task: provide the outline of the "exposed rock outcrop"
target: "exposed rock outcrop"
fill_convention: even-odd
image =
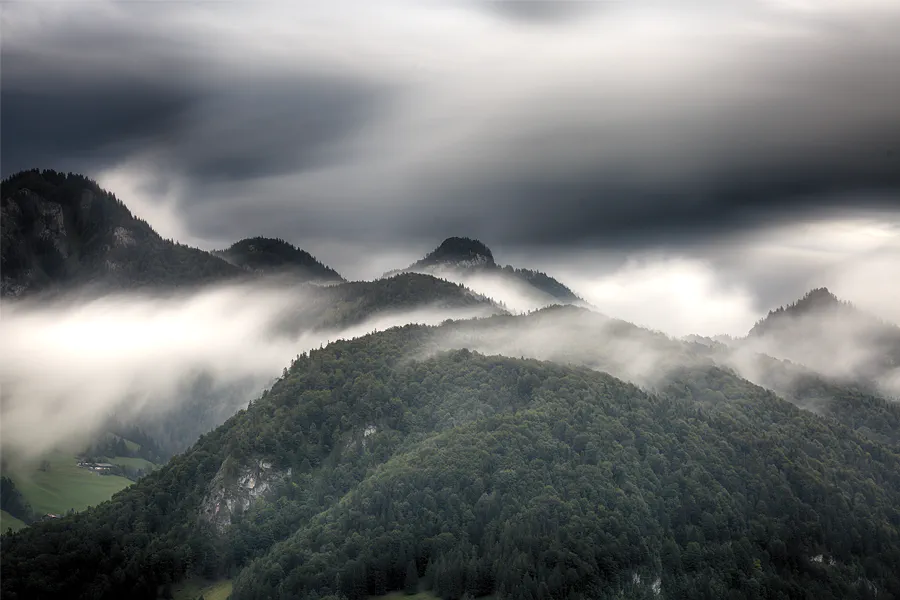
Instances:
[[[273,491],[276,486],[291,475],[291,469],[282,470],[275,468],[273,463],[265,459],[253,459],[237,467],[235,472],[230,473],[229,460],[227,458],[213,479],[201,504],[200,518],[212,524],[220,533],[224,533],[231,524],[235,515],[248,509],[260,498]]]

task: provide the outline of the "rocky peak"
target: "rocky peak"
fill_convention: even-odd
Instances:
[[[495,263],[491,250],[483,243],[475,239],[464,237],[450,237],[445,240],[435,249],[415,264],[413,268],[440,266],[471,267],[487,266],[494,267]]]

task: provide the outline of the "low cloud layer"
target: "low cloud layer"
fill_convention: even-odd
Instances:
[[[214,388],[224,389],[232,385],[252,390],[232,411],[252,398],[277,377],[296,355],[336,340],[349,338],[411,322],[435,324],[447,318],[468,318],[481,312],[420,309],[404,313],[382,314],[357,325],[335,331],[304,330],[290,334],[273,335],[273,328],[286,313],[305,302],[296,288],[238,286],[206,290],[191,296],[160,298],[136,295],[121,295],[37,305],[26,302],[4,302],[0,333],[0,387],[2,391],[2,447],[18,456],[36,456],[60,444],[76,444],[102,426],[111,413],[123,418],[165,414],[187,401],[185,391],[200,373],[209,375]],[[223,401],[235,401],[223,394]]]
[[[36,456],[60,444],[77,444],[103,426],[110,413],[125,418],[162,416],[188,402],[185,392],[201,373],[209,376],[213,392],[231,387],[249,390],[241,399],[222,393],[222,418],[243,405],[277,377],[295,355],[333,341],[412,322],[436,324],[449,318],[462,319],[485,315],[483,308],[464,311],[428,309],[382,315],[338,331],[284,331],[283,319],[305,303],[297,288],[258,285],[211,288],[192,295],[165,298],[133,294],[61,300],[47,305],[26,301],[3,302],[0,329],[0,386],[2,390],[2,448],[19,456]],[[574,309],[551,311],[539,319],[507,317],[484,323],[455,325],[443,331],[432,350],[465,347],[485,353],[581,363],[643,385],[657,386],[673,368],[710,362],[709,352],[697,352],[674,338],[684,334],[745,333],[760,314],[745,291],[722,282],[708,264],[684,259],[632,261],[605,278],[578,280],[575,288],[606,314],[666,332],[653,332],[616,320]],[[764,386],[769,383],[754,357],[756,351],[792,359],[829,376],[856,377],[881,356],[869,333],[852,324],[825,322],[812,326],[835,335],[814,344],[816,352],[779,345],[742,344],[712,358]],[[518,289],[492,279],[494,296],[525,303],[535,300]],[[897,390],[898,369],[878,372],[886,390]]]

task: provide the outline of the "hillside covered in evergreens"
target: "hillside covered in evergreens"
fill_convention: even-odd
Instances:
[[[77,287],[90,286],[97,291],[119,291],[126,289],[183,287],[236,279],[243,274],[242,270],[211,254],[161,237],[144,221],[134,216],[124,203],[86,176],[49,170],[30,170],[11,175],[0,184],[0,225],[2,232],[0,263],[3,296],[18,296],[40,292],[58,292]]]
[[[30,528],[3,539],[2,591],[5,598],[152,598],[168,584],[191,574],[235,576],[233,598],[362,598],[404,587],[412,573],[443,599],[492,593],[502,598],[672,597],[677,598],[900,598],[900,454],[832,420],[806,412],[720,368],[699,366],[676,373],[653,395],[603,373],[583,368],[457,351],[432,353],[444,327],[407,326],[332,345],[300,357],[270,390],[184,454],[94,510]],[[268,491],[255,497],[245,489],[249,478]]]

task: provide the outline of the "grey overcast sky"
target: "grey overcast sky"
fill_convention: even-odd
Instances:
[[[408,2],[347,0],[298,2],[56,1],[4,3],[2,13],[2,175],[35,166],[91,174],[166,236],[210,249],[250,235],[279,236],[313,252],[351,277],[368,277],[407,263],[448,235],[476,236],[490,245],[501,260],[563,273],[606,302],[619,290],[651,280],[668,292],[694,285],[692,294],[735,293],[754,310],[791,300],[808,285],[828,284],[890,308],[889,275],[900,277],[897,224],[900,213],[900,3],[895,0],[728,0],[713,2],[570,2],[447,0]]]

